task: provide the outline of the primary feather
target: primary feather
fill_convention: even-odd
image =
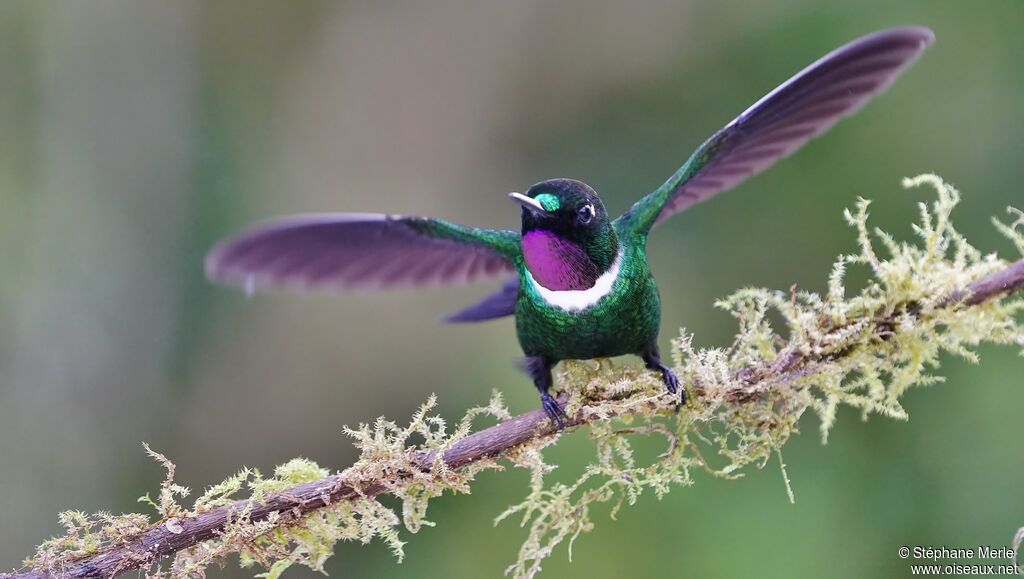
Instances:
[[[382,288],[460,283],[514,271],[512,257],[518,249],[519,233],[465,227],[430,218],[393,216],[376,214],[315,214],[274,219],[255,226],[219,244],[206,258],[206,271],[210,278],[251,289],[283,286],[307,288]]]
[[[919,27],[902,27],[882,31],[859,38],[831,52],[798,73],[762,98],[702,144],[679,170],[658,189],[641,200],[620,219],[635,230],[644,234],[652,226],[695,204],[732,187],[794,152],[811,139],[825,132],[841,119],[855,113],[873,97],[886,89],[935,39],[930,29]]]

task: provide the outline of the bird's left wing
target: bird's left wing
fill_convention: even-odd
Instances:
[[[935,37],[930,30],[922,27],[902,27],[882,31],[859,38],[824,56],[769,93],[701,145],[678,171],[659,188],[639,201],[618,220],[619,228],[645,235],[652,226],[696,203],[734,186],[797,150],[812,138],[826,131],[842,118],[853,114],[875,95],[886,89],[900,73],[913,63]]]
[[[275,219],[254,226],[217,245],[206,257],[206,271],[209,278],[249,290],[278,287],[309,289],[390,288],[466,282],[513,271],[521,237],[517,232],[466,227],[431,218],[368,214],[305,214]]]

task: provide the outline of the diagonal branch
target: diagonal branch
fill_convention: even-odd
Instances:
[[[344,472],[317,481],[297,485],[267,496],[260,503],[244,500],[187,518],[158,523],[130,542],[110,548],[82,559],[57,572],[26,571],[0,574],[0,579],[105,579],[130,571],[146,568],[166,557],[215,537],[243,511],[253,523],[275,516],[292,521],[333,503],[389,492],[386,481],[363,482]],[[535,437],[551,437],[558,433],[541,409],[535,409],[460,439],[444,451],[443,460],[449,468],[459,468],[485,459],[501,456]],[[770,386],[762,376],[771,375],[774,382],[790,380],[809,374],[817,364],[829,361],[808,353],[792,352],[772,362],[770,368],[748,367],[737,375],[738,381],[729,397],[740,403],[753,398]],[[1024,289],[1024,258],[977,280],[961,291],[955,292],[942,302],[942,307],[974,306]],[[436,461],[436,451],[420,452],[413,461],[428,472]],[[599,418],[581,413],[567,422],[566,427],[574,427]],[[880,319],[874,322],[878,330],[883,330],[892,320]]]

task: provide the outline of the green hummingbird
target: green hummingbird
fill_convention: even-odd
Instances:
[[[246,288],[287,287],[306,289],[382,288],[465,282],[512,272],[516,273],[495,294],[445,319],[451,322],[476,322],[514,314],[519,342],[526,357],[524,367],[539,391],[542,405],[552,422],[562,426],[567,415],[550,393],[553,366],[562,360],[638,355],[649,369],[659,373],[669,392],[685,403],[685,388],[660,358],[657,340],[660,322],[660,297],[646,258],[646,242],[652,228],[674,214],[733,186],[790,154],[883,91],[935,39],[931,30],[922,27],[899,27],[861,37],[829,53],[777,87],[705,141],[664,184],[635,203],[624,215],[612,220],[594,189],[575,179],[550,179],[531,186],[525,194],[508,194],[521,208],[521,232],[468,227],[429,217],[342,213],[283,217],[259,224],[217,245],[206,258],[206,271],[209,278]]]

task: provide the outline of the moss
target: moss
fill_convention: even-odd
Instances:
[[[528,497],[501,513],[496,520],[517,519],[528,533],[508,574],[530,578],[539,572],[543,561],[565,542],[570,558],[573,541],[596,526],[591,511],[599,504],[611,504],[611,516],[650,493],[658,499],[675,488],[694,484],[698,472],[729,480],[777,459],[789,500],[795,500],[781,451],[808,411],[816,415],[823,444],[834,424],[838,406],[858,407],[866,419],[872,413],[906,420],[900,397],[911,387],[936,383],[942,378],[933,374],[944,351],[977,362],[973,348],[981,342],[1024,345],[1023,299],[1006,298],[972,306],[947,303],[947,296],[981,277],[1006,267],[1007,262],[973,248],[953,226],[950,217],[961,196],[936,176],[926,175],[905,181],[905,187],[931,187],[936,200],[920,204],[915,243],[899,243],[894,236],[868,226],[869,201],[862,200],[844,216],[856,233],[859,252],[838,257],[830,272],[825,295],[799,290],[743,289],[715,304],[736,319],[739,331],[729,348],[699,348],[685,329],[672,343],[674,369],[692,393],[689,403],[677,413],[659,378],[640,368],[599,360],[566,364],[558,377],[561,387],[569,393],[568,412],[580,414],[588,423],[595,456],[572,483],[550,483],[547,476],[555,466],[544,461],[543,448],[558,441],[559,434],[537,438],[493,458],[451,470],[438,458],[427,470],[415,461],[416,452],[436,450],[436,456],[469,433],[478,416],[510,417],[497,392],[487,406],[470,410],[453,428],[433,412],[437,400],[432,396],[405,426],[383,419],[347,430],[361,458],[342,473],[356,488],[380,483],[403,503],[398,513],[370,496],[334,503],[300,518],[278,516],[252,522],[244,509],[214,538],[181,552],[163,569],[152,568],[149,575],[201,576],[205,568],[239,552],[242,566],[259,566],[272,579],[296,563],[320,571],[339,540],[384,541],[401,561],[400,527],[412,533],[431,523],[426,517],[429,500],[446,492],[468,492],[474,476],[483,469],[499,468],[499,458],[531,472]],[[180,503],[189,490],[174,483],[174,466],[166,457],[145,448],[168,472],[156,501],[145,497],[160,519],[153,523],[144,515],[64,513],[59,518],[67,533],[44,543],[30,564],[38,570],[54,570],[134,538],[155,524],[176,525],[176,521],[249,496],[254,502],[296,484],[325,478],[330,472],[311,461],[297,458],[275,469],[272,477],[247,468],[206,490],[189,508]],[[995,225],[1024,255],[1024,214],[1011,208],[1012,222]],[[639,460],[632,447],[637,436],[664,438],[666,450],[655,459]],[[866,267],[872,276],[861,290],[852,293],[844,281],[849,267]]]

